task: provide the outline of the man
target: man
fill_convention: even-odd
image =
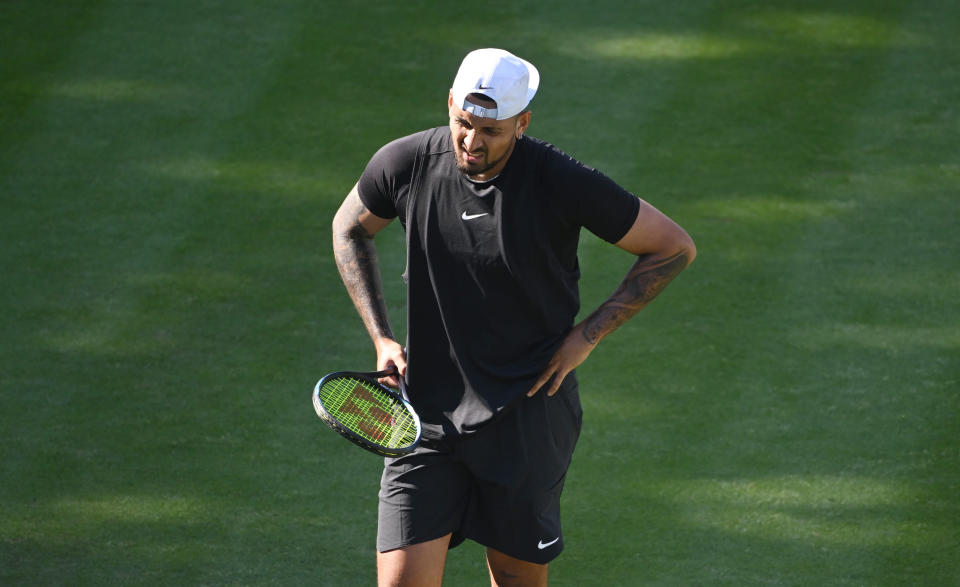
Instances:
[[[344,282],[376,348],[378,370],[394,366],[407,382],[412,402],[424,423],[424,443],[411,455],[386,460],[381,484],[378,533],[378,573],[380,585],[440,585],[447,550],[468,537],[484,545],[492,585],[546,585],[548,564],[563,548],[558,500],[580,429],[581,415],[575,370],[604,337],[650,302],[695,256],[695,246],[685,231],[655,208],[546,143],[524,135],[532,119],[528,106],[540,83],[535,66],[501,49],[481,49],[466,55],[448,96],[449,125],[395,140],[378,151],[333,218],[334,256]],[[637,257],[618,289],[582,322],[573,324],[579,309],[577,247],[581,226]],[[407,238],[408,337],[406,347],[395,339],[388,320],[373,237],[398,216]],[[396,386],[395,376],[383,381]]]

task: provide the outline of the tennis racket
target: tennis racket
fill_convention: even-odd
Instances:
[[[350,372],[336,372],[323,376],[313,390],[313,404],[317,415],[332,429],[355,444],[378,455],[393,457],[410,453],[419,445],[422,432],[420,419],[410,404],[404,379],[395,368],[382,371],[366,373]],[[377,378],[396,374],[400,384],[400,394],[378,382]]]

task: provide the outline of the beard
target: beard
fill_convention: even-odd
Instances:
[[[486,172],[496,166],[499,161],[489,162],[485,157],[478,162],[474,163],[468,163],[463,156],[456,156],[456,162],[457,168],[463,173],[469,176],[475,176]]]
[[[513,145],[500,157],[492,161],[488,159],[488,150],[483,150],[472,153],[472,155],[478,156],[479,160],[475,162],[468,162],[466,159],[466,150],[462,144],[458,144],[455,150],[455,159],[457,167],[461,172],[469,176],[474,176],[482,174],[498,166],[507,157],[512,153]]]

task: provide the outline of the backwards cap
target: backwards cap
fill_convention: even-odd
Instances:
[[[480,117],[502,120],[515,116],[525,109],[537,91],[540,79],[537,69],[530,63],[502,49],[487,48],[473,51],[465,57],[459,69],[451,90],[454,103],[463,110]],[[485,108],[468,101],[467,96],[473,93],[485,95],[496,103],[496,108]]]

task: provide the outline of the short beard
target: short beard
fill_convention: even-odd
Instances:
[[[455,150],[455,160],[458,170],[470,177],[482,174],[499,165],[501,161],[510,156],[515,146],[515,141],[503,156],[494,161],[489,161],[481,168],[470,167],[463,159],[460,155],[467,152],[461,144],[459,150]]]
[[[456,162],[457,168],[466,175],[470,176],[474,176],[482,174],[496,166],[499,163],[500,159],[493,162],[489,162],[482,167],[474,167],[467,164],[461,157],[457,157]]]

